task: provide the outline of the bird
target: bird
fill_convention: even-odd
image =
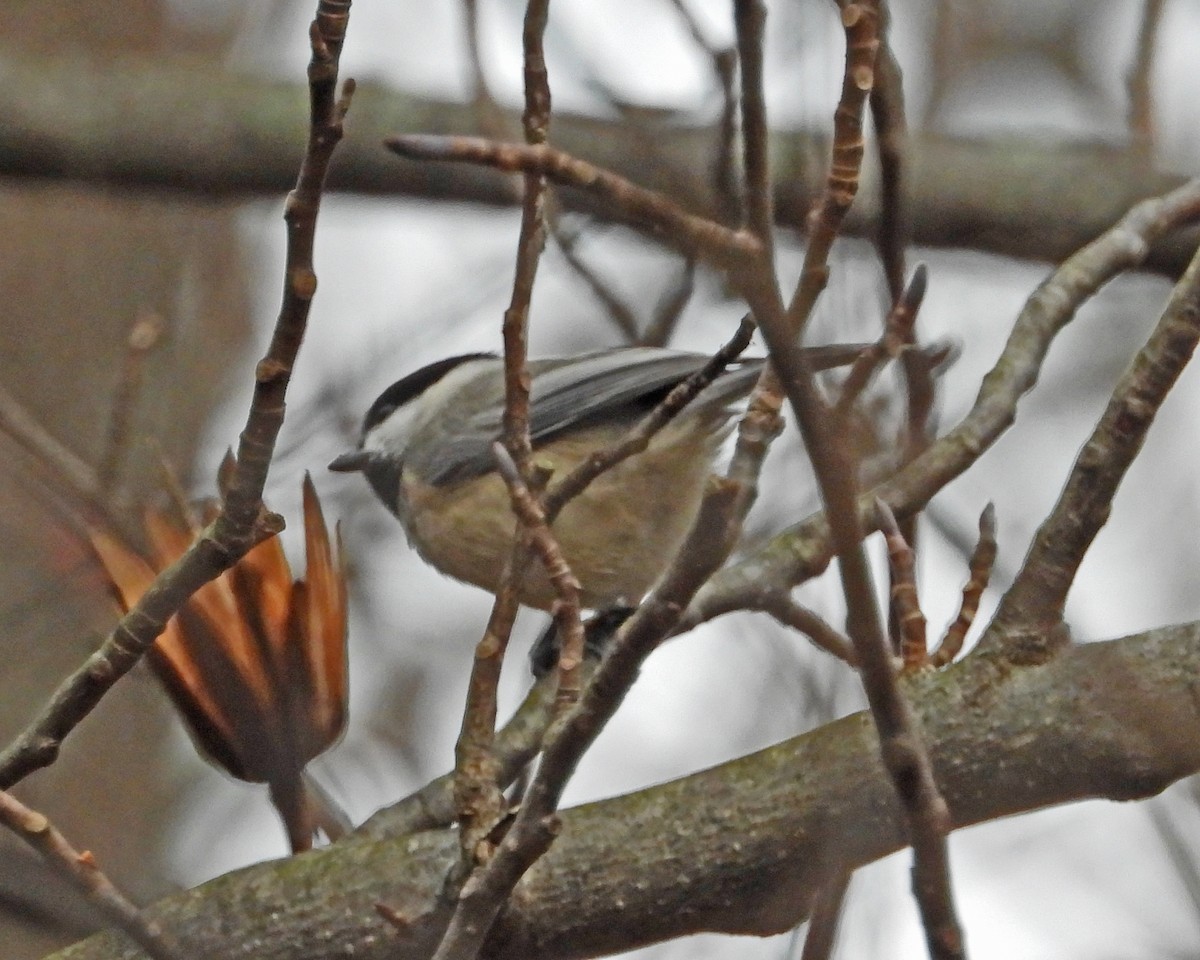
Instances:
[[[503,360],[495,354],[471,353],[436,361],[398,380],[381,393],[365,414],[357,448],[332,460],[330,470],[362,473],[382,503],[399,519],[412,546],[425,561],[448,576],[495,593],[512,548],[515,526],[507,487],[498,472],[492,445],[501,435],[505,396]],[[737,402],[748,395],[767,361],[761,357],[732,362],[639,452],[605,472],[560,511],[552,529],[579,587],[582,607],[599,610],[635,605],[649,590],[685,539],[725,436],[731,431]],[[529,361],[530,390],[529,423],[535,462],[557,478],[621,439],[675,387],[711,362],[706,354],[655,347],[623,347]],[[530,563],[518,586],[518,600],[528,606],[549,611],[558,596],[540,564]],[[804,348],[812,369],[826,369],[851,362],[864,346],[854,344]]]

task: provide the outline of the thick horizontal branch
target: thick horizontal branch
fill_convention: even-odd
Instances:
[[[0,57],[0,176],[66,179],[105,185],[178,190],[211,198],[283,192],[292,185],[305,131],[301,122],[307,87],[254,76],[225,73],[211,63],[137,60],[92,62],[80,57],[31,57],[9,50]],[[1174,188],[1182,178],[1144,172],[1133,152],[1101,144],[1053,142],[1044,136],[967,142],[914,133],[909,187],[913,240],[919,244],[961,247],[1059,261],[1101,232],[1138,199]],[[355,117],[330,175],[330,189],[509,205],[517,201],[509,179],[493,171],[398,161],[380,146],[386,136],[409,133],[468,135],[478,132],[471,104],[433,100],[364,83],[356,96]],[[720,147],[718,130],[679,122],[679,117],[630,125],[557,113],[553,140],[558,147],[648,188],[678,197],[680,184],[709,184],[713,158]],[[828,155],[824,142],[805,132],[776,132],[772,155],[776,184],[774,215],[779,224],[800,230],[824,174],[810,159]],[[1194,236],[1164,239],[1146,263],[1152,268],[1178,276],[1197,245]],[[878,179],[869,166],[847,231],[860,234],[878,219]],[[709,189],[708,208],[691,211],[720,220],[720,199]],[[566,203],[582,206],[586,198],[566,195]]]
[[[763,935],[786,930],[804,918],[830,871],[873,861],[905,845],[902,813],[879,759],[873,724],[867,714],[856,714],[756,754],[661,786],[563,812],[561,836],[517,888],[514,903],[498,922],[484,955],[493,958],[564,958],[594,956],[700,930]],[[1200,769],[1200,712],[1192,689],[1200,663],[1199,623],[1066,650],[1049,661],[1020,667],[995,655],[977,655],[945,671],[918,674],[904,683],[928,743],[956,827],[1084,798],[1132,799],[1147,796]],[[433,831],[406,837],[358,836],[316,853],[248,868],[160,902],[146,912],[199,956],[240,956],[249,943],[260,960],[304,960],[337,954],[372,960],[427,956],[445,917],[434,905],[447,872],[457,860],[458,844],[452,831]],[[55,955],[58,960],[132,960],[137,951],[114,934],[104,934]],[[378,903],[411,922],[404,937],[376,913]]]

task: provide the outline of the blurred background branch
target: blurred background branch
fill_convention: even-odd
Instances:
[[[305,86],[232,72],[214,73],[202,63],[125,57],[101,63],[83,58],[8,53],[0,59],[0,175],[12,178],[62,179],[141,191],[176,190],[203,200],[280,194],[290,186],[303,134],[294,117],[304,104]],[[1068,255],[1113,222],[1135,201],[1177,186],[1183,178],[1147,169],[1136,149],[1103,142],[1072,142],[1018,133],[999,138],[952,137],[918,129],[911,132],[910,191],[911,242],[1056,260]],[[475,105],[364,83],[357,92],[355,125],[330,173],[331,190],[509,206],[518,202],[508,178],[488,171],[396,162],[380,145],[387,136],[403,134],[469,135],[479,131]],[[642,118],[637,129],[624,122],[563,112],[556,113],[554,142],[560,148],[654,190],[675,194],[680,183],[708,183],[723,140],[719,126],[689,123],[685,117]],[[825,135],[777,128],[772,135],[775,219],[779,226],[800,230],[824,179]],[[879,183],[875,167],[866,167],[861,196],[847,222],[848,234],[867,236],[878,221]],[[1191,235],[1159,246],[1147,261],[1151,268],[1177,276],[1186,265]],[[728,200],[713,191],[695,212],[720,220]],[[566,208],[598,212],[581,196],[564,190]],[[520,130],[519,110],[504,113],[507,129]],[[647,163],[646,140],[654,143],[653,163]],[[200,83],[207,92],[202,102],[193,95]]]

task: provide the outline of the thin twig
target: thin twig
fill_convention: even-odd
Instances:
[[[630,344],[639,342],[640,338],[638,321],[632,310],[583,258],[577,249],[581,231],[569,231],[562,226],[561,221],[551,218],[547,226],[565,260],[604,307],[607,315],[624,339]]]
[[[550,734],[540,763],[522,805],[492,858],[475,872],[464,886],[453,918],[435,959],[475,956],[506,897],[526,870],[548,848],[558,828],[556,809],[567,782],[584,753],[613,714],[637,676],[641,663],[670,631],[692,594],[729,554],[740,526],[737,521],[737,502],[743,491],[737,483],[712,479],[690,533],[660,583],[619,632],[576,705]]]
[[[475,956],[474,937],[487,932],[478,930],[477,912],[500,906],[507,894],[486,886],[481,890],[476,879],[480,866],[489,862],[494,853],[491,834],[506,812],[494,747],[499,677],[517,609],[520,582],[524,575],[532,530],[525,521],[537,522],[536,509],[523,516],[519,513],[513,552],[503,571],[489,624],[476,650],[456,753],[456,800],[458,804],[464,885],[436,957]],[[515,479],[511,484],[514,512],[529,505],[517,495],[532,485],[539,493],[546,479],[533,466],[529,421],[530,379],[527,366],[527,333],[529,308],[545,235],[546,174],[538,170],[525,170],[523,207],[512,296],[503,320],[505,403],[502,421],[502,446],[514,469]],[[524,133],[529,148],[544,148],[551,116],[551,97],[543,47],[549,0],[532,0],[527,4],[523,31],[525,92]],[[579,621],[578,586],[560,555],[542,554],[562,564],[561,585],[574,584],[574,606],[561,605],[564,627],[560,663],[583,663],[582,625]],[[565,626],[573,609],[574,625]],[[571,672],[572,682],[578,682],[578,672]]]
[[[812,610],[797,603],[786,593],[773,592],[763,596],[759,602],[759,607],[784,626],[797,630],[810,638],[815,645],[852,666],[857,666],[858,660],[854,647],[849,639]]]
[[[599,198],[609,205],[615,215],[645,224],[662,240],[687,255],[698,255],[721,269],[757,253],[760,244],[749,234],[729,229],[705,218],[687,213],[663,194],[640,187],[610,171],[604,170],[548,145],[505,144],[477,138],[413,134],[388,137],[384,144],[394,153],[410,159],[467,163],[491,167],[508,172],[540,173],[556,183],[576,188]]]
[[[858,512],[864,524],[873,524],[875,497],[883,499],[900,519],[921,509],[935,494],[974,463],[1015,420],[1018,401],[1035,385],[1050,345],[1086,300],[1116,275],[1143,263],[1154,243],[1165,234],[1200,217],[1200,180],[1194,180],[1167,195],[1138,203],[1119,222],[1052,272],[1027,301],[997,362],[983,380],[978,397],[965,418],[898,473],[858,499]],[[701,592],[679,625],[684,630],[736,609],[752,608],[764,587],[787,590],[823,572],[835,554],[826,514],[817,513],[789,528],[720,573]]]
[[[878,341],[862,353],[852,366],[841,386],[841,391],[834,406],[834,414],[837,419],[844,418],[879,368],[886,360],[900,355],[906,345],[912,342],[912,329],[921,306],[927,287],[927,270],[924,264],[918,264],[910,281],[890,311],[883,332]]]
[[[876,75],[869,102],[876,133],[876,144],[880,167],[880,213],[876,244],[887,281],[893,315],[902,300],[913,294],[912,283],[905,290],[906,248],[910,231],[905,170],[908,136],[902,72],[889,41],[891,15],[887,0],[879,0],[879,47],[876,57]],[[908,395],[908,412],[901,451],[903,460],[911,460],[927,446],[935,429],[931,420],[935,395],[933,368],[919,352],[910,350],[900,354]],[[919,529],[915,515],[899,521],[899,529],[910,549],[917,551]],[[912,347],[917,343],[915,326],[920,300],[919,294],[907,324],[902,329],[903,345]],[[902,644],[894,607],[888,621],[894,647]],[[923,292],[924,278],[919,280]]]
[[[900,652],[904,669],[911,670],[926,666],[928,659],[926,619],[920,608],[916,582],[913,551],[902,535],[894,515],[882,500],[876,500],[879,526],[887,545],[891,578],[891,600],[900,638]]]
[[[979,537],[969,563],[970,578],[963,589],[959,612],[929,659],[933,667],[942,667],[952,662],[961,650],[966,636],[975,618],[982,596],[988,585],[997,554],[994,504],[989,503],[981,514],[979,522]]]
[[[829,252],[840,230],[842,222],[857,193],[864,148],[862,125],[864,104],[874,84],[879,18],[876,3],[871,0],[856,3],[843,0],[840,4],[847,45],[842,91],[834,117],[834,135],[831,162],[822,196],[817,206],[809,215],[809,235],[800,280],[788,310],[788,322],[795,340],[800,338],[819,295],[827,283]]]
[[[907,213],[905,171],[904,164],[908,138],[902,72],[889,42],[890,10],[886,0],[880,0],[879,48],[876,57],[876,77],[870,92],[869,103],[876,134],[876,148],[880,164],[880,216],[875,242],[887,281],[890,298],[893,305],[901,298],[906,273],[905,256],[909,229]]]
[[[851,873],[843,870],[822,887],[814,903],[808,925],[800,960],[827,960],[831,957],[836,939],[838,924],[849,887]]]
[[[59,488],[86,512],[100,518],[130,542],[137,542],[139,534],[138,526],[121,505],[105,493],[94,470],[48,432],[34,415],[2,387],[0,387],[0,430],[30,454],[45,471],[50,483]]]
[[[1147,167],[1152,164],[1155,141],[1154,107],[1152,85],[1152,78],[1156,40],[1166,0],[1145,0],[1140,23],[1135,54],[1126,80],[1129,97],[1128,124],[1133,149]]]
[[[107,495],[111,495],[117,484],[123,460],[127,454],[130,438],[129,434],[141,387],[145,356],[156,346],[164,328],[162,318],[152,312],[145,312],[136,319],[128,338],[121,374],[111,412],[107,442],[97,472],[100,488]]]
[[[1155,330],[1118,383],[1104,413],[1077,458],[1059,500],[1037,532],[1027,557],[1000,604],[994,626],[1016,632],[1041,631],[1060,622],[1069,589],[1092,541],[1109,518],[1113,500],[1120,483],[1140,449],[1157,412],[1200,341],[1200,251],[1176,286]]]
[[[744,174],[746,185],[746,226],[764,245],[764,260],[772,257],[773,206],[769,160],[769,130],[765,103],[762,48],[766,9],[762,0],[735,0],[734,11],[739,61],[741,70],[741,104]]]
[[[559,659],[558,708],[560,712],[577,700],[582,683],[584,635],[580,612],[580,584],[571,571],[550,528],[549,515],[525,483],[503,444],[497,443],[492,446],[499,473],[509,489],[513,512],[521,523],[532,550],[537,554],[557,595],[552,611],[561,645]]]
[[[910,706],[899,691],[862,544],[863,526],[858,510],[855,472],[844,448],[830,432],[829,412],[817,389],[813,374],[795,346],[827,277],[829,251],[856,191],[863,149],[862,108],[873,82],[878,14],[873,3],[846,3],[841,13],[847,39],[846,67],[841,100],[835,115],[833,157],[826,189],[810,220],[812,226],[800,280],[790,307],[784,311],[775,283],[765,270],[746,270],[733,274],[755,315],[810,454],[827,514],[847,605],[847,627],[860,662],[860,673],[879,735],[883,760],[906,810],[914,851],[914,885],[922,912],[930,947],[937,957],[961,956],[961,937],[956,943],[944,845],[949,814],[935,787],[929,758],[915,733]]]
[[[308,143],[295,188],[289,195],[285,211],[288,239],[285,291],[271,344],[256,369],[254,393],[239,444],[237,469],[217,518],[179,560],[164,570],[93,655],[61,684],[33,722],[0,754],[0,788],[7,788],[29,773],[54,762],[63,739],[140,659],[174,614],[198,588],[220,575],[261,540],[280,531],[283,520],[263,509],[261,495],[284,413],[286,392],[317,284],[312,265],[313,238],[322,189],[332,153],[342,136],[342,125],[353,91],[353,81],[347,81],[339,98],[337,91],[338,62],[349,12],[349,0],[321,0],[310,33],[312,56],[309,66],[311,117]]]
[[[923,924],[931,960],[960,960],[967,955],[953,897],[946,839],[951,827],[950,811],[937,786],[933,772],[932,761],[909,704],[899,688],[895,671],[889,669],[886,674],[871,678],[885,690],[872,701],[872,711],[880,736],[880,750],[905,813],[913,854],[912,886]],[[911,669],[925,664],[924,617],[920,611],[912,581],[911,552],[903,541],[893,515],[882,501],[876,501],[880,524],[889,542],[889,552],[900,568],[893,576],[905,588],[896,598],[905,648],[904,667]],[[890,647],[882,647],[890,662]]]
[[[700,25],[683,0],[669,0],[683,20],[694,42],[708,57],[721,91],[722,104],[718,126],[719,133],[717,150],[713,160],[713,177],[718,215],[722,222],[733,223],[737,218],[740,202],[740,188],[735,153],[738,129],[738,103],[735,91],[738,62],[737,50],[729,47],[718,47],[709,41]]]
[[[527,557],[523,538],[517,537],[502,573],[489,619],[476,650],[469,680],[462,724],[455,751],[454,798],[460,829],[463,876],[478,862],[484,862],[491,855],[491,845],[487,839],[505,812],[498,758],[494,750],[498,687],[503,658],[519,607],[518,588]]]
[[[694,292],[696,268],[695,258],[687,257],[679,277],[673,287],[656,307],[652,318],[639,340],[641,344],[648,346],[664,346],[670,341],[682,315]]]
[[[673,389],[664,400],[618,442],[608,448],[596,451],[549,489],[544,499],[544,506],[548,522],[553,522],[566,504],[583,492],[596,478],[625,460],[645,450],[654,436],[668,424],[704,389],[708,386],[748,347],[754,332],[754,323],[747,317],[742,320],[733,338],[715,353],[706,365]]]
[[[765,7],[759,0],[740,0],[733,9],[741,89],[739,102],[742,124],[745,210],[745,222],[762,245],[758,255],[746,258],[741,271],[742,285],[762,290],[762,303],[770,304],[779,300],[779,283],[774,263],[771,212],[773,204],[769,160],[769,129],[765,106],[763,42]],[[736,441],[727,476],[743,487],[739,522],[743,522],[757,498],[762,467],[771,444],[783,429],[783,391],[773,364],[767,364],[750,397],[745,414],[739,422]],[[752,313],[763,308],[747,297]],[[761,325],[762,317],[755,316],[756,323]]]
[[[492,753],[497,769],[497,783],[501,789],[507,788],[536,755],[554,715],[556,677],[549,674],[534,685],[512,718],[497,732],[493,742]],[[457,816],[454,789],[455,773],[453,769],[405,798],[378,812],[358,828],[356,833],[375,837],[402,836],[452,824]],[[585,660],[585,671],[590,661]]]
[[[8,792],[0,790],[0,822],[40,854],[53,871],[78,891],[110,921],[122,930],[154,960],[186,960],[190,955],[154,921],[148,919],[112,882],[100,869],[91,853],[77,851],[44,815],[24,805]]]
[[[856,507],[856,479],[845,449],[832,434],[829,412],[817,389],[813,372],[795,345],[828,273],[827,260],[830,247],[856,191],[862,155],[862,109],[872,82],[877,13],[869,3],[846,5],[842,18],[848,42],[842,96],[835,114],[833,157],[825,191],[810,219],[812,227],[799,282],[790,308],[784,310],[773,275],[761,266],[734,273],[734,279],[751,306],[767,344],[772,363],[795,414],[817,476],[838,553],[847,601],[849,632],[859,654],[869,699],[872,695],[870,676],[885,667],[882,663],[872,666],[868,660],[875,650],[874,634],[880,628],[869,569],[861,547],[862,529]],[[761,59],[761,47],[738,42],[743,56],[743,84],[747,79],[745,59]],[[743,92],[744,103],[756,101]]]
[[[494,138],[505,138],[508,125],[507,114],[491,93],[483,66],[480,46],[480,30],[477,0],[461,0],[464,23],[464,36],[472,95],[472,102],[476,115],[476,120],[481,131]]]

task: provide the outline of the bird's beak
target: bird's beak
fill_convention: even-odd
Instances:
[[[340,455],[328,464],[328,469],[337,472],[359,472],[365,470],[374,457],[370,452],[362,450],[356,450]]]

